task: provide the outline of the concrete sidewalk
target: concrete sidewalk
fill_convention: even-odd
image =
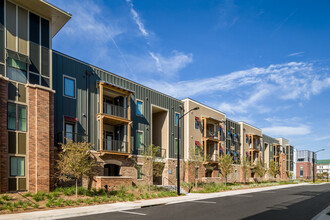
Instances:
[[[56,209],[52,210],[31,212],[15,214],[0,215],[0,219],[41,219],[60,219],[64,218],[77,217],[87,215],[97,214],[135,209],[152,206],[180,203],[190,201],[200,200],[221,197],[252,193],[257,192],[274,190],[279,189],[288,188],[305,185],[310,185],[307,183],[303,183],[299,184],[295,184],[275,186],[258,188],[238,190],[214,193],[190,193],[185,196],[165,198],[152,199],[148,200],[142,200],[131,202],[124,202],[108,204],[100,205],[69,208]]]

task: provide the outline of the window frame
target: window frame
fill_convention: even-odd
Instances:
[[[11,101],[10,101],[8,102],[7,103],[7,127],[8,131],[14,131],[27,132],[28,130],[28,109],[26,105],[19,104]],[[15,107],[15,129],[9,128],[9,122],[8,117],[9,119],[9,115],[8,106],[10,105],[14,105]],[[19,127],[19,115],[18,111],[20,106],[23,107],[25,107],[25,114],[26,112],[25,119],[25,130],[20,130]]]
[[[136,167],[137,171],[137,180],[143,180],[143,176],[142,167],[144,166],[140,165],[137,165],[137,169]],[[140,179],[139,177],[139,172],[141,177]]]
[[[70,76],[64,75],[63,76],[63,96],[68,98],[75,99],[76,99],[77,94],[76,89],[76,78]],[[65,79],[73,80],[74,82],[74,97],[70,96],[65,94]]]
[[[26,173],[25,171],[26,167],[26,163],[25,165],[26,160],[25,157],[19,156],[10,156],[9,161],[9,176],[12,177],[25,177]],[[12,167],[12,163],[11,162],[12,158],[18,158],[23,159],[24,162],[23,175],[12,175],[11,171]]]
[[[144,149],[144,142],[143,144],[144,140],[144,132],[141,130],[137,130],[136,133],[136,149],[139,150]],[[140,134],[142,135],[142,139],[141,148],[139,148],[138,143],[138,138],[137,138],[139,133]]]
[[[144,115],[144,102],[142,100],[138,99],[136,99],[136,115],[140,117],[143,117]],[[142,106],[141,114],[138,114],[138,103],[140,102]]]
[[[180,114],[181,113],[175,112],[174,123],[175,126],[179,126],[179,122]]]
[[[195,130],[199,130],[201,125],[201,123],[195,118],[194,128]],[[196,124],[198,125],[196,128]],[[198,122],[196,123],[196,122]]]

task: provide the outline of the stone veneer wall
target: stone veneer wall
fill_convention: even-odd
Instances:
[[[28,100],[28,151],[28,161],[27,165],[28,169],[28,190],[33,192],[40,191],[48,191],[52,189],[54,185],[54,109],[54,94],[52,91],[34,86],[32,86],[27,88]]]
[[[105,189],[105,185],[109,186],[108,187],[108,190],[113,190],[123,185],[124,186],[128,186],[126,187],[132,186],[132,178],[128,177],[120,177],[102,176],[96,176],[96,188],[97,190],[101,189]]]
[[[8,191],[8,141],[7,120],[7,102],[8,82],[4,78],[0,77],[0,152],[1,150],[0,159],[0,192],[3,193]]]

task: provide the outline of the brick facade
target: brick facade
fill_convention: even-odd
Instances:
[[[28,165],[27,163],[28,171],[28,190],[33,192],[40,191],[48,191],[52,189],[54,184],[54,112],[54,102],[53,93],[54,92],[37,87],[28,87],[28,135]]]
[[[312,167],[312,163],[308,162],[297,162],[296,165],[296,178],[298,179],[311,180],[313,178]],[[300,174],[300,170],[302,166],[303,168],[303,175],[301,178]],[[315,164],[315,169],[314,171],[316,176],[316,167],[317,167]]]
[[[4,78],[0,77],[0,152],[1,150],[0,159],[0,192],[3,193],[8,191],[8,141],[7,120],[7,96],[8,88],[7,90],[8,82]]]
[[[107,185],[109,190],[112,190],[117,188],[121,186],[132,186],[133,180],[132,182],[132,178],[128,177],[124,177],[106,176],[97,176],[95,177],[96,181],[96,188],[97,190],[101,189],[105,189],[105,185]]]

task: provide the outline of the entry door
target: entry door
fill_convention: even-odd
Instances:
[[[74,129],[74,125],[69,123],[65,123],[65,137],[70,140],[73,140],[74,141],[73,137]]]

